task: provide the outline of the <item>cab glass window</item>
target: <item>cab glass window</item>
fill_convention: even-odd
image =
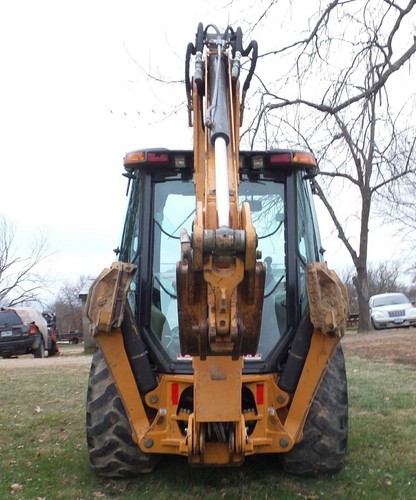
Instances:
[[[300,172],[297,178],[297,228],[298,250],[298,281],[301,312],[305,310],[307,303],[305,268],[308,263],[315,262],[319,260],[316,234],[314,224],[315,219],[312,212],[311,201],[311,195],[308,183],[310,181],[304,179],[304,173]]]
[[[180,357],[176,286],[176,264],[180,258],[180,230],[184,227],[190,235],[195,214],[194,183],[177,178],[154,184],[153,256],[152,276],[153,276],[151,321],[151,330],[168,354],[174,359]],[[264,298],[264,309],[259,346],[257,357],[266,357],[270,352],[286,329],[286,292],[285,193],[284,184],[270,180],[261,180],[251,181],[247,178],[243,178],[239,188],[239,202],[249,202],[253,221],[259,240],[258,248],[262,251],[262,259],[266,264],[266,284]]]
[[[126,218],[122,241],[122,248],[120,258],[121,261],[130,263],[134,262],[139,250],[140,211],[141,205],[141,193],[139,177],[137,177],[132,183],[132,191],[129,200]]]

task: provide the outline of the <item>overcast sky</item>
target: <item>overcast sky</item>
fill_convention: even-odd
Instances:
[[[124,152],[142,147],[193,147],[185,109],[176,108],[184,99],[184,85],[173,85],[165,88],[147,81],[144,71],[176,80],[183,80],[186,43],[193,41],[198,22],[218,24],[222,28],[230,22],[236,28],[249,13],[242,6],[253,3],[239,0],[236,10],[226,2],[193,0],[176,2],[165,0],[152,2],[95,0],[24,0],[0,2],[0,172],[0,214],[15,225],[18,250],[25,248],[40,234],[47,234],[52,255],[43,269],[56,282],[52,289],[57,290],[64,280],[74,281],[82,274],[95,276],[115,259],[112,249],[119,244],[126,205],[126,179],[121,176]],[[336,238],[332,237],[324,246],[339,250]],[[256,2],[258,10],[262,2]]]
[[[168,128],[163,111],[173,104],[168,96],[154,96],[136,62],[148,70],[161,66],[167,55],[172,59],[174,37],[181,39],[175,49],[183,60],[187,42],[193,40],[199,16],[186,16],[189,21],[176,23],[177,3],[165,1],[143,9],[143,1],[26,1],[2,2],[0,8],[0,61],[1,69],[0,90],[0,167],[2,176],[0,192],[0,213],[15,224],[18,252],[41,233],[47,234],[50,250],[55,253],[44,269],[58,281],[75,279],[81,274],[97,274],[115,259],[112,249],[119,244],[126,203],[126,179],[122,177],[122,159],[126,151],[147,146],[191,145],[185,112],[181,118],[183,133],[178,134],[180,127]],[[177,79],[183,78],[183,62],[177,59]],[[182,2],[193,8],[196,2]]]

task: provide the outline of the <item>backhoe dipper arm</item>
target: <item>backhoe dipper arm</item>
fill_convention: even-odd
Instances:
[[[257,260],[260,256],[257,250],[257,236],[251,221],[250,206],[244,203],[241,209],[238,201],[239,161],[240,94],[239,77],[241,56],[249,54],[251,49],[243,51],[241,30],[234,31],[228,27],[222,35],[215,26],[210,25],[204,30],[201,23],[197,31],[195,46],[188,44],[187,57],[195,56],[195,71],[193,81],[189,78],[189,59],[186,64],[186,73],[188,108],[193,116],[194,144],[196,210],[192,238],[183,232],[181,260],[177,266],[178,304],[182,354],[204,357],[208,355],[230,355],[235,359],[242,355],[255,353],[258,346],[263,298],[265,269]],[[257,49],[254,55],[249,74],[250,79],[254,69]]]

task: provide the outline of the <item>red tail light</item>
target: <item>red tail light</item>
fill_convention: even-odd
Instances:
[[[256,387],[256,396],[257,404],[260,405],[264,404],[264,385],[263,383],[259,383]]]
[[[30,336],[34,336],[36,333],[37,329],[35,325],[33,324],[31,324],[29,330],[29,334]]]
[[[179,401],[179,384],[177,383],[172,383],[171,392],[172,390],[171,398],[172,396],[172,405],[178,405]]]

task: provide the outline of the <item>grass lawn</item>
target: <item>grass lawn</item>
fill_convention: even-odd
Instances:
[[[330,498],[416,500],[416,370],[412,367],[378,361],[369,361],[355,357],[347,357],[350,403],[350,431],[348,463],[345,469],[336,475],[313,478],[302,478],[286,475],[280,470],[274,456],[261,456],[248,459],[242,467],[230,469],[196,469],[188,466],[186,460],[180,457],[166,457],[152,474],[132,480],[110,480],[97,477],[89,469],[84,427],[85,394],[90,362],[79,347],[77,352],[64,352],[65,363],[53,369],[45,363],[52,360],[38,360],[37,366],[32,362],[29,368],[7,366],[8,360],[0,360],[0,498],[27,499],[205,499],[326,499]],[[78,357],[81,362],[71,364],[70,357]]]

